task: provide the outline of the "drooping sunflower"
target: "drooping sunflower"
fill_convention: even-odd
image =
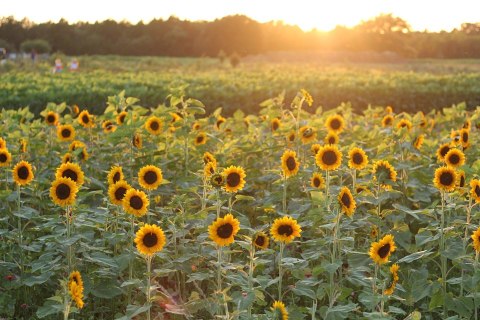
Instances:
[[[296,152],[291,150],[286,150],[283,154],[281,158],[281,165],[283,173],[283,175],[287,178],[291,176],[293,176],[297,174],[300,166],[300,164],[296,156]]]
[[[192,129],[196,131],[200,129],[201,128],[201,124],[198,122],[194,122],[192,126]]]
[[[457,186],[461,188],[464,188],[466,184],[466,176],[464,171],[462,170],[458,170],[457,173]]]
[[[280,119],[276,118],[273,118],[271,121],[271,129],[273,132],[278,130],[279,129],[281,124]]]
[[[169,113],[172,119],[171,118],[170,125],[172,125],[177,122],[181,120],[182,118],[178,113],[174,112],[171,112]]]
[[[112,203],[116,205],[122,205],[124,197],[125,197],[126,193],[131,187],[126,181],[122,180],[120,180],[113,184],[110,184],[109,187],[108,191],[109,197]]]
[[[72,106],[72,114],[74,115],[78,115],[80,112],[80,108],[79,110],[78,104],[77,106],[76,104]]]
[[[213,162],[208,162],[204,167],[204,177],[208,178],[209,177],[215,174],[216,168],[216,167]]]
[[[342,158],[342,154],[336,145],[326,145],[322,147],[317,153],[315,157],[316,163],[322,170],[335,170],[339,168],[341,164]]]
[[[394,236],[390,234],[385,235],[380,241],[372,243],[369,253],[370,258],[376,263],[381,265],[382,264],[387,263],[390,256],[396,249],[394,241]]]
[[[385,160],[379,160],[374,163],[372,171],[375,181],[378,181],[380,184],[385,185],[390,182],[395,182],[397,177],[397,173],[393,166],[387,161]]]
[[[450,143],[444,143],[438,148],[436,154],[439,161],[443,162],[445,158],[445,156],[451,148]]]
[[[146,121],[144,126],[145,128],[150,134],[155,135],[159,135],[162,131],[163,124],[161,119],[155,116],[150,116]]]
[[[412,127],[412,123],[407,119],[401,119],[397,124],[396,126],[398,130],[399,129],[406,128],[408,132],[409,131],[410,131]]]
[[[64,141],[70,141],[74,139],[75,137],[75,129],[70,125],[61,125],[57,126],[57,136],[59,140]]]
[[[225,178],[223,174],[221,173],[213,173],[215,174],[211,175],[210,182],[212,185],[213,186],[217,188],[224,188],[225,186]]]
[[[71,153],[68,152],[66,153],[62,156],[62,163],[65,163],[72,162],[72,157]]]
[[[316,155],[321,148],[321,145],[319,144],[312,144],[311,146],[311,150],[314,156],[316,156]]]
[[[69,146],[69,151],[74,151],[80,148],[86,148],[86,147],[85,143],[82,142],[78,140],[76,140],[72,142],[71,143]]]
[[[356,185],[356,190],[355,190],[357,194],[367,191],[368,191],[367,187],[363,185]]]
[[[222,174],[225,178],[225,184],[224,188],[226,192],[236,192],[243,189],[243,188],[245,184],[245,179],[246,175],[244,170],[242,167],[236,166],[231,166],[223,170]]]
[[[465,129],[465,128],[460,130],[460,136],[462,145],[464,148],[469,146],[470,145],[469,140],[469,129]]]
[[[311,107],[313,104],[313,99],[309,92],[304,89],[301,89],[300,92],[304,98],[304,99],[307,104],[307,105]]]
[[[455,168],[462,166],[465,162],[465,157],[464,153],[460,150],[455,148],[453,148],[449,150],[445,156],[445,160],[444,160],[447,166]]]
[[[20,148],[19,148],[21,153],[26,153],[27,151],[27,144],[28,144],[26,139],[22,138],[21,138],[19,142],[20,144]]]
[[[473,199],[478,203],[480,203],[480,180],[476,179],[474,179],[470,181],[470,184],[471,188],[470,193]]]
[[[9,166],[10,162],[11,162],[11,155],[9,151],[5,148],[1,148],[0,151],[0,167],[4,167]]]
[[[4,139],[0,137],[0,149],[6,149],[7,147],[5,139]]]
[[[374,224],[371,228],[370,233],[370,238],[372,239],[376,239],[378,235],[378,227],[375,225]]]
[[[143,191],[131,188],[126,193],[123,199],[122,204],[125,211],[138,217],[140,217],[146,214],[148,210],[149,205],[149,201],[146,194]]]
[[[283,302],[279,301],[274,301],[272,308],[271,307],[273,314],[274,312],[274,319],[288,320],[289,319],[289,315],[287,310]]]
[[[207,140],[207,137],[205,132],[199,132],[195,138],[194,143],[196,146],[205,144]]]
[[[204,164],[206,164],[210,162],[214,163],[215,167],[217,166],[217,162],[214,156],[209,152],[205,152],[203,155],[203,160]]]
[[[111,120],[106,120],[102,122],[102,127],[104,132],[106,133],[110,133],[116,131],[117,128]]]
[[[34,177],[33,170],[31,164],[26,161],[22,160],[15,165],[12,171],[13,171],[13,178],[17,185],[23,186],[28,184],[32,181]]]
[[[57,179],[62,177],[69,178],[76,183],[79,188],[84,182],[84,174],[81,168],[78,164],[71,162],[66,162],[68,163],[63,163],[56,171],[55,178]]]
[[[476,252],[480,252],[480,226],[471,236],[471,237],[473,241],[473,245],[474,249]]]
[[[75,282],[78,286],[82,287],[84,286],[83,281],[81,275],[79,271],[74,271],[70,273],[69,278],[69,285],[71,282]]]
[[[64,206],[73,205],[75,201],[78,190],[78,186],[74,181],[69,178],[61,177],[62,178],[55,179],[52,183],[50,190],[50,196],[55,204],[60,206]]]
[[[116,121],[118,125],[122,125],[125,121],[126,118],[128,114],[126,111],[123,111],[118,114],[117,113],[116,120]]]
[[[254,246],[258,249],[267,249],[269,245],[269,239],[267,235],[263,232],[259,232],[255,234],[252,240]]]
[[[84,307],[84,303],[83,298],[84,298],[83,291],[84,290],[83,286],[78,285],[76,282],[73,281],[69,283],[69,292],[73,301],[75,301],[77,308],[81,309]]]
[[[58,123],[59,119],[59,117],[58,113],[52,111],[48,111],[46,117],[45,116],[45,121],[48,125],[53,126],[54,126]]]
[[[93,128],[94,126],[94,121],[93,116],[87,111],[89,110],[83,110],[79,115],[78,117],[78,121],[80,125],[86,128]]]
[[[326,136],[325,136],[324,140],[325,144],[338,144],[339,142],[339,137],[335,132],[331,131],[330,130]]]
[[[390,127],[392,126],[394,121],[394,117],[392,115],[388,114],[389,115],[384,116],[382,120],[382,127]]]
[[[310,185],[314,188],[320,189],[324,187],[325,186],[325,182],[323,176],[319,173],[313,173],[313,174],[310,181]]]
[[[340,115],[338,114],[334,114],[336,115],[329,116],[326,121],[325,125],[328,131],[332,131],[338,134],[342,132],[343,131],[345,126],[345,122],[344,118]]]
[[[288,216],[283,216],[285,217],[275,219],[273,224],[270,230],[270,233],[274,240],[278,242],[282,242],[287,244],[293,241],[296,237],[300,237],[302,230],[300,226],[295,219]]]
[[[457,178],[458,180],[457,174],[454,168],[448,167],[440,167],[435,170],[434,179],[433,181],[436,188],[448,192],[454,191],[457,184]]]
[[[140,149],[142,148],[142,137],[140,133],[135,133],[132,138],[132,144],[135,148]]]
[[[146,224],[138,230],[135,237],[134,241],[136,245],[138,251],[142,254],[149,256],[161,251],[166,243],[166,238],[164,233],[162,229],[158,226],[154,224]]]
[[[419,124],[420,128],[425,129],[427,128],[429,122],[428,120],[422,112],[422,116]]]
[[[300,128],[299,133],[301,140],[303,144],[307,144],[312,142],[316,140],[317,134],[316,129],[310,126],[304,126]]]
[[[160,184],[162,183],[163,179],[162,170],[159,168],[155,166],[151,165],[148,165],[141,168],[138,173],[138,181],[141,187],[142,187],[147,190],[153,190],[157,189]]]
[[[226,122],[226,119],[220,115],[219,115],[216,120],[215,124],[215,128],[218,130],[222,129],[221,128],[221,125]]]
[[[470,130],[471,128],[471,121],[470,119],[466,119],[462,127],[464,129]]]
[[[394,291],[397,283],[399,279],[398,273],[399,269],[399,265],[398,264],[394,264],[389,268],[391,275],[392,279],[388,287],[384,290],[384,294],[386,295],[390,295],[393,294]]]
[[[416,150],[420,150],[420,149],[424,142],[424,136],[425,135],[422,134],[418,135],[415,139],[413,143],[414,148],[418,149]]]
[[[460,131],[458,130],[453,130],[452,128],[450,136],[452,140],[452,145],[456,145],[454,146],[461,144],[460,138],[461,139],[460,135]]]
[[[107,180],[109,185],[111,185],[121,180],[124,180],[124,176],[122,167],[118,166],[112,166],[107,176]]]
[[[392,106],[386,106],[385,111],[387,114],[391,114],[393,113],[393,109]]]
[[[338,200],[343,212],[350,218],[353,214],[356,208],[356,201],[355,201],[351,192],[348,187],[343,186],[338,196]]]
[[[353,147],[349,152],[349,159],[348,166],[353,169],[361,170],[365,168],[368,164],[368,157],[363,149],[357,147]]]
[[[228,213],[222,218],[217,218],[208,228],[209,235],[210,239],[214,241],[217,245],[221,246],[225,246],[234,243],[234,237],[240,229],[240,223],[238,219],[234,218],[232,214]]]

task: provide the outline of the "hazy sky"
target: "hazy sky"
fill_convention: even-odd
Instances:
[[[322,30],[332,30],[336,25],[353,26],[363,20],[367,20],[382,13],[391,13],[406,20],[416,30],[422,30],[427,29],[431,31],[448,30],[459,27],[462,22],[480,22],[480,0],[327,0],[293,0],[289,1],[277,0],[183,0],[168,1],[164,0],[82,0],[78,1],[60,0],[2,0],[0,4],[0,16],[13,16],[18,19],[26,17],[36,22],[57,21],[61,18],[66,18],[69,22],[84,21],[100,21],[108,19],[127,20],[135,23],[141,20],[147,22],[155,18],[168,18],[171,14],[183,19],[196,20],[213,20],[227,15],[238,14],[244,14],[258,21],[263,22],[274,20],[282,20],[289,24],[296,24],[306,31],[315,28]]]

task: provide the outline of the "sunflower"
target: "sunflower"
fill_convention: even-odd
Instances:
[[[273,314],[274,312],[274,319],[288,320],[289,316],[288,312],[283,302],[279,301],[274,301],[272,308],[271,307]]]
[[[472,120],[469,119],[465,120],[465,121],[462,127],[464,129],[470,130],[471,128],[471,121]]]
[[[122,125],[125,121],[126,118],[128,114],[126,111],[123,111],[118,114],[117,113],[116,120],[116,121],[118,125]]]
[[[418,149],[416,150],[420,150],[420,149],[424,142],[424,136],[425,135],[422,134],[418,135],[415,139],[413,143],[414,148]]]
[[[435,187],[443,191],[449,192],[454,191],[455,188],[457,184],[457,174],[454,168],[448,167],[440,167],[435,170],[434,178],[433,182],[434,182]]]
[[[192,129],[196,131],[197,129],[198,131],[201,127],[201,126],[199,122],[194,122],[192,126]]]
[[[307,144],[315,140],[317,136],[317,132],[316,131],[313,127],[308,126],[304,126],[300,128],[299,133],[301,140],[303,144]]]
[[[393,125],[394,117],[391,115],[387,115],[383,117],[382,122],[382,127],[391,127]]]
[[[356,147],[352,148],[349,152],[349,159],[348,166],[353,169],[361,170],[365,168],[367,166],[368,162],[368,157],[363,149]]]
[[[324,140],[325,144],[338,144],[339,142],[339,137],[335,132],[331,131],[330,130],[326,136],[325,136]]]
[[[450,136],[452,140],[452,144],[454,145],[458,145],[461,144],[460,138],[461,139],[460,135],[460,131],[458,130],[452,130]]]
[[[389,269],[392,276],[392,280],[389,286],[384,290],[384,294],[387,295],[392,295],[395,289],[397,281],[398,283],[399,278],[398,274],[399,266],[398,264],[393,264]]]
[[[177,122],[181,120],[182,118],[179,114],[174,112],[171,112],[169,113],[172,118],[170,122],[171,126],[172,125]]]
[[[397,173],[393,166],[387,161],[385,160],[379,160],[374,163],[372,172],[374,176],[375,181],[377,181],[382,184],[385,185],[386,182],[395,182],[397,177]]]
[[[69,146],[69,151],[74,151],[80,148],[86,148],[86,147],[85,143],[82,142],[78,140],[76,140],[72,142]]]
[[[87,111],[89,110],[84,110],[79,114],[78,119],[79,124],[86,128],[90,128],[94,127],[94,121],[93,116]]]
[[[162,250],[166,242],[166,238],[164,233],[162,229],[158,226],[154,224],[146,224],[138,230],[135,237],[134,241],[136,245],[138,251],[142,254],[149,256],[153,255],[158,252]]]
[[[445,158],[445,156],[451,148],[450,143],[444,143],[438,148],[436,152],[437,158],[438,160],[443,162]]]
[[[388,262],[389,257],[396,249],[394,241],[394,236],[389,234],[385,236],[379,241],[372,243],[369,253],[370,257],[375,263],[379,264],[383,264]]]
[[[348,187],[342,187],[342,188],[338,196],[338,200],[343,212],[350,218],[353,214],[356,208],[356,202],[353,197]]]
[[[66,206],[74,204],[78,190],[78,186],[74,181],[69,178],[61,177],[62,178],[55,179],[52,183],[50,190],[50,196],[55,204],[62,206]]]
[[[427,128],[429,122],[427,118],[423,115],[423,112],[422,115],[419,126],[423,129]]]
[[[215,164],[212,162],[208,162],[204,167],[204,177],[208,178],[214,174],[215,174],[216,168]]]
[[[0,149],[5,149],[7,147],[5,139],[4,139],[0,137]]]
[[[45,116],[45,121],[48,125],[53,126],[57,124],[59,120],[59,116],[58,113],[52,111],[48,111],[46,117]]]
[[[296,152],[291,150],[286,150],[283,154],[281,158],[281,166],[283,171],[283,175],[287,178],[291,176],[293,176],[297,174],[300,166],[300,164],[296,156]]]
[[[84,304],[83,297],[84,297],[83,293],[84,287],[79,285],[75,282],[73,281],[69,283],[69,292],[73,301],[75,301],[76,306],[80,309],[83,308]]]
[[[226,119],[220,115],[219,115],[216,120],[215,124],[215,128],[218,130],[220,130],[222,124],[225,123]]]
[[[147,190],[153,190],[157,189],[160,184],[162,183],[163,179],[162,170],[159,168],[155,166],[151,165],[148,165],[141,168],[138,173],[138,181],[141,187],[142,187]]]
[[[470,145],[469,140],[469,130],[467,129],[461,129],[460,132],[460,139],[461,143],[464,148],[469,146]]]
[[[243,189],[243,188],[245,184],[245,179],[246,175],[244,170],[242,167],[236,166],[231,166],[223,170],[222,174],[225,178],[225,184],[224,188],[226,192],[236,192]]]
[[[392,106],[387,106],[385,109],[385,113],[390,114],[394,113],[393,112],[393,110]]]
[[[275,219],[273,224],[270,230],[270,233],[276,242],[282,242],[287,244],[294,240],[296,237],[300,237],[302,231],[300,226],[295,219],[288,216],[283,217]]]
[[[66,162],[68,163],[64,163],[58,168],[57,168],[55,176],[56,179],[63,177],[65,178],[69,178],[76,183],[79,188],[84,182],[84,174],[82,170],[78,164],[70,162]]]
[[[308,93],[305,89],[301,89],[300,92],[302,95],[304,99],[307,104],[307,105],[311,107],[313,104],[313,99],[309,92]]]
[[[105,133],[108,133],[116,131],[117,128],[111,120],[106,120],[102,122],[102,127]]]
[[[142,138],[140,133],[135,133],[132,138],[132,144],[135,148],[140,149],[142,148]]]
[[[27,144],[28,144],[26,139],[22,138],[21,138],[19,142],[20,144],[20,152],[22,153],[26,153],[27,151]]]
[[[367,187],[362,185],[357,185],[356,188],[356,190],[355,190],[357,194],[365,191],[368,191]]]
[[[295,141],[295,135],[296,137],[295,131],[291,131],[287,136],[287,142],[290,142],[291,143]]]
[[[125,211],[138,217],[140,217],[146,214],[148,210],[149,205],[149,201],[146,194],[143,191],[131,188],[126,193],[123,199],[122,204]]]
[[[461,188],[465,187],[466,181],[466,176],[464,171],[463,170],[459,170],[458,172],[457,170],[457,186]]]
[[[122,167],[118,166],[112,166],[108,174],[107,179],[109,185],[115,184],[117,182],[121,180],[124,180],[124,176]]]
[[[150,134],[155,135],[159,135],[162,131],[162,125],[163,127],[162,121],[161,119],[155,116],[150,116],[146,121],[144,126],[145,128]]]
[[[194,143],[196,146],[205,144],[207,140],[207,137],[205,132],[199,132],[195,138]]]
[[[72,162],[72,157],[71,153],[68,152],[64,154],[62,158],[62,163],[65,163]]]
[[[341,164],[342,158],[342,154],[336,145],[327,145],[320,148],[315,157],[317,166],[318,166],[323,170],[335,170],[339,168]]]
[[[311,146],[311,150],[314,156],[316,156],[316,155],[321,148],[321,145],[319,144],[312,144]]]
[[[1,148],[0,151],[0,167],[5,167],[9,165],[11,161],[11,155],[9,151],[5,148]]]
[[[397,124],[396,126],[398,130],[399,129],[405,128],[409,131],[410,131],[412,127],[412,123],[407,119],[401,119]]]
[[[72,106],[72,112],[74,115],[78,115],[80,112],[80,108],[79,110],[78,104],[77,106],[76,104]]]
[[[271,121],[271,130],[273,131],[277,131],[279,128],[281,124],[280,119],[276,118],[273,118]]]
[[[269,245],[269,239],[267,235],[263,232],[259,232],[255,234],[252,240],[254,246],[258,249],[267,249]]]
[[[337,114],[328,117],[325,123],[325,125],[328,131],[332,131],[336,133],[340,133],[344,130],[345,124],[344,118],[341,115]]]
[[[480,253],[480,228],[478,228],[472,235],[471,237],[473,241],[473,246],[476,252],[479,253]]]
[[[33,180],[34,176],[31,164],[26,161],[22,160],[15,165],[12,171],[13,171],[13,178],[17,185],[22,186],[29,184],[32,180]]]
[[[83,281],[81,275],[79,271],[74,271],[70,273],[69,278],[69,283],[70,285],[73,281],[74,282],[79,286],[83,288],[84,286]]]
[[[449,150],[445,156],[444,160],[447,166],[455,168],[462,166],[465,162],[465,156],[463,152],[458,149],[454,148],[453,148]]]
[[[57,136],[59,140],[64,141],[70,141],[74,139],[75,137],[75,129],[70,125],[61,125],[57,126]]]
[[[203,160],[204,164],[206,164],[210,162],[214,163],[215,167],[217,166],[217,162],[214,156],[209,152],[205,152],[203,155]]]
[[[225,246],[234,243],[234,237],[240,229],[240,222],[229,213],[222,218],[217,218],[208,228],[209,236],[217,245],[221,246]]]
[[[478,203],[480,203],[480,180],[476,179],[472,179],[470,183],[471,188],[470,193],[473,199]]]
[[[210,181],[211,185],[217,188],[221,188],[225,187],[225,178],[223,174],[219,173],[215,173],[211,176]]]
[[[313,174],[310,181],[310,185],[314,188],[320,189],[324,187],[325,183],[323,176],[319,173],[313,173]]]
[[[370,233],[370,238],[375,239],[377,238],[378,234],[378,227],[375,225],[374,224],[371,228]]]

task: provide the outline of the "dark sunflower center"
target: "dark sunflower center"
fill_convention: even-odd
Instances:
[[[114,196],[115,194],[115,199],[118,200],[122,200],[124,197],[126,193],[127,189],[124,187],[118,187],[115,191]]]
[[[53,115],[48,115],[47,118],[48,123],[53,123],[55,120],[55,116]]]
[[[217,228],[217,234],[220,238],[225,239],[230,238],[233,232],[233,226],[229,223],[227,223]]]
[[[157,173],[153,171],[147,171],[144,176],[144,179],[147,184],[154,184],[158,179]]]
[[[348,194],[346,192],[342,194],[341,201],[344,206],[348,208],[350,208],[351,202],[351,200]]]
[[[77,173],[74,170],[68,169],[64,171],[63,170],[62,177],[70,178],[72,181],[77,182],[78,177]]]
[[[221,185],[223,184],[223,180],[222,176],[218,175],[219,176],[214,177],[214,180],[217,185]]]
[[[279,226],[278,230],[278,234],[282,235],[283,236],[287,236],[287,237],[293,234],[293,230],[292,226],[288,224],[284,224],[284,225]]]
[[[390,251],[390,244],[388,243],[384,245],[378,250],[378,255],[383,259],[387,256]]]
[[[386,126],[387,125],[390,125],[392,121],[393,120],[389,117],[387,117],[384,122]]]
[[[218,120],[216,123],[217,127],[221,127],[219,126],[225,121],[223,120]]]
[[[335,130],[339,129],[341,125],[341,122],[337,119],[333,119],[330,124],[330,127]]]
[[[61,133],[62,137],[66,138],[70,137],[71,133],[70,129],[64,128],[66,129],[62,129]]]
[[[279,123],[278,121],[274,121],[272,125],[272,128],[275,132],[279,127]]]
[[[120,115],[119,120],[120,123],[122,124],[124,121],[126,116],[127,115],[124,114]]]
[[[316,177],[315,177],[313,181],[314,186],[317,188],[320,186],[320,179]]]
[[[143,206],[143,200],[137,195],[135,195],[130,198],[130,206],[136,210],[138,210],[142,208]]]
[[[289,137],[289,141],[292,142],[295,140],[295,135],[293,134],[292,133]]]
[[[453,183],[454,179],[454,178],[451,172],[442,172],[439,179],[441,184],[445,186],[449,186]]]
[[[27,179],[27,178],[29,175],[29,171],[27,167],[23,166],[21,166],[17,171],[18,177],[23,180]]]
[[[213,166],[211,166],[210,165],[209,170],[211,174],[215,173],[215,170]]]
[[[60,183],[56,188],[55,192],[58,199],[63,200],[69,198],[71,191],[70,186],[64,183]]]
[[[363,163],[363,158],[362,154],[361,154],[357,152],[358,153],[354,153],[352,157],[352,160],[354,164],[359,165]]]
[[[116,172],[113,176],[113,183],[115,183],[119,181],[120,181],[120,176],[121,178],[120,172]]]
[[[294,158],[295,157],[288,157],[286,161],[286,165],[289,171],[293,171],[296,167],[296,162]]]
[[[330,138],[329,136],[328,143],[330,144],[334,144],[335,143],[335,139],[332,135]]]
[[[262,246],[265,244],[265,237],[260,235],[256,237],[255,242],[256,245],[261,247]]]
[[[85,124],[89,123],[90,119],[88,115],[87,116],[86,114],[82,116],[82,120]]]
[[[460,178],[460,187],[464,187],[465,185],[465,177],[462,175]]]
[[[332,165],[336,163],[337,161],[337,156],[334,151],[328,150],[324,152],[322,156],[322,162],[327,165]]]
[[[450,147],[448,146],[444,146],[440,151],[441,156],[443,157],[447,154],[450,149]]]
[[[405,122],[401,122],[400,125],[401,128],[407,127],[407,123]]]
[[[159,129],[159,123],[157,121],[153,121],[152,123],[151,121],[150,128],[155,131]]]
[[[3,163],[7,161],[7,155],[3,153],[1,153],[0,156],[0,162]]]
[[[228,173],[227,180],[227,184],[231,187],[235,187],[239,185],[240,181],[240,175],[238,173],[234,172],[233,172],[229,174]]]
[[[475,188],[475,190],[474,190],[476,195],[478,196],[476,197],[480,197],[480,186],[477,185]]]
[[[85,150],[82,150],[81,154],[80,152],[80,157],[83,161],[84,160],[86,159],[86,155]]]
[[[158,242],[158,238],[156,234],[151,232],[146,234],[145,234],[142,240],[143,244],[148,248],[154,247]]]
[[[458,164],[460,162],[460,158],[458,154],[452,154],[449,158],[450,163],[454,164]]]
[[[197,136],[196,141],[198,142],[196,143],[201,143],[203,141],[204,137],[202,136]]]
[[[307,128],[303,133],[303,137],[308,138],[313,136],[314,132],[311,128]]]

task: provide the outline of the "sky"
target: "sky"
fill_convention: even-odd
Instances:
[[[118,21],[125,20],[135,23],[141,20],[148,22],[155,18],[166,19],[172,15],[182,19],[195,20],[211,20],[234,14],[244,14],[260,22],[264,22],[281,20],[288,24],[298,25],[304,30],[308,31],[314,28],[324,31],[329,31],[339,25],[350,27],[383,13],[390,13],[407,21],[414,30],[438,31],[442,30],[449,31],[460,26],[464,22],[480,22],[480,0],[292,0],[172,0],[83,0],[79,1],[59,0],[2,0],[0,6],[0,16],[13,16],[17,19],[27,18],[35,22],[57,21],[64,18],[70,22],[85,21],[92,22],[113,19]]]

